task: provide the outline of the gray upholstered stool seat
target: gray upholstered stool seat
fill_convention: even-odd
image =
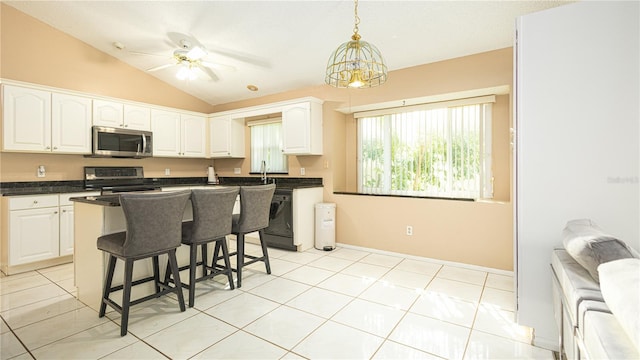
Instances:
[[[180,310],[185,312],[185,306],[183,297],[176,258],[176,248],[181,245],[182,219],[185,207],[190,196],[190,191],[169,193],[129,193],[120,195],[120,203],[126,219],[126,231],[102,236],[97,239],[97,248],[109,254],[109,259],[99,314],[100,318],[105,315],[106,306],[109,305],[121,314],[121,337],[127,334],[129,311],[130,306],[173,292],[177,294]],[[152,257],[153,276],[133,281],[133,261]],[[160,281],[158,255],[167,254],[169,259],[170,267],[176,285],[170,287]],[[155,293],[131,301],[131,287],[150,281],[154,282]],[[117,259],[125,261],[124,280],[122,285],[112,287],[112,283]],[[123,289],[121,305],[109,298],[110,293]]]
[[[259,261],[264,262],[267,274],[271,273],[269,260],[266,242],[264,238],[264,229],[269,226],[270,207],[275,189],[275,184],[267,184],[269,185],[246,186],[240,187],[240,215],[233,215],[232,234],[235,234],[237,239],[237,251],[230,254],[230,256],[236,256],[237,288],[240,288],[242,281],[242,267]],[[245,234],[249,233],[259,231],[260,242],[262,250],[262,256],[257,256],[245,254],[244,248]],[[249,258],[249,262],[244,260]]]
[[[238,186],[212,189],[193,189],[191,197],[193,209],[193,221],[184,222],[182,226],[182,243],[190,247],[190,261],[188,265],[180,267],[180,271],[189,268],[189,284],[181,284],[189,290],[189,307],[194,306],[195,298],[195,289],[196,283],[220,275],[227,275],[230,289],[234,289],[232,270],[229,258],[229,253],[226,241],[226,235],[231,234],[233,208],[239,191]],[[211,266],[207,262],[207,243],[216,242]],[[196,270],[198,265],[202,265],[202,275],[196,279]],[[220,249],[225,266],[217,265]],[[201,248],[202,260],[197,262],[197,251],[199,245]],[[170,280],[167,270],[165,282]]]

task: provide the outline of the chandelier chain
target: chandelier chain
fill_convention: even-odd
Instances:
[[[358,34],[359,28],[358,26],[360,22],[360,19],[358,15],[358,0],[355,0],[354,9],[355,19],[355,23],[354,28],[353,30],[356,35]]]

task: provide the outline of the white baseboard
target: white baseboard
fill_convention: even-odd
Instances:
[[[366,251],[379,254],[409,258],[409,259],[421,261],[427,261],[444,265],[454,266],[474,270],[483,271],[499,275],[514,276],[514,272],[505,270],[486,267],[479,266],[470,264],[461,263],[430,258],[399,253],[363,247],[346,244],[338,243],[336,245],[341,247],[348,248],[356,250]]]

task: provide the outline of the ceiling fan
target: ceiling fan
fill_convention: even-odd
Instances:
[[[183,80],[195,80],[201,74],[212,81],[218,81],[220,78],[214,70],[233,71],[237,70],[234,66],[208,61],[207,58],[209,51],[193,36],[175,32],[168,32],[168,37],[171,41],[171,45],[176,45],[178,48],[174,50],[169,63],[164,64],[147,69],[148,72],[152,72],[157,71],[171,67],[178,66],[179,68],[176,74],[177,78]],[[239,53],[235,51],[220,49],[215,49],[215,53],[244,62],[263,67],[270,67],[268,62],[250,55]],[[160,56],[165,56],[163,55],[131,51],[130,53],[143,55]]]
[[[200,71],[212,81],[218,81],[219,78],[212,68],[217,68],[235,71],[235,68],[231,66],[207,62],[205,58],[208,54],[207,50],[198,43],[194,43],[189,39],[185,38],[179,40],[179,48],[173,51],[172,62],[147,69],[147,71],[152,72],[174,66],[180,66],[175,76],[181,80],[195,80],[198,76],[198,71]]]

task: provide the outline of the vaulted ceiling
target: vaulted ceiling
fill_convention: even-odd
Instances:
[[[311,86],[323,85],[328,57],[340,44],[349,40],[354,28],[354,3],[348,0],[336,1],[300,1],[4,1],[5,3],[143,71],[155,68],[150,74],[213,105],[246,99]],[[361,38],[379,47],[390,71],[428,63],[513,46],[515,20],[517,16],[568,3],[563,1],[384,1],[362,0],[358,5]],[[212,78],[198,71],[199,77],[193,80],[179,80],[176,75],[181,66],[175,64],[174,51],[184,44],[200,43],[209,53],[202,59],[213,71]],[[246,88],[254,84],[259,90],[255,93]]]

